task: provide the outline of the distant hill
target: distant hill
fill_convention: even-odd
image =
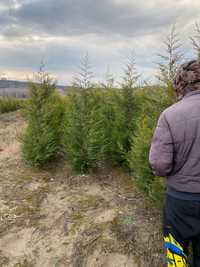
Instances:
[[[3,80],[0,80],[0,96],[8,96],[24,98],[27,97],[28,89],[28,82],[12,80],[1,79]],[[57,85],[57,88],[60,93],[64,93],[66,91],[68,87],[67,86]]]

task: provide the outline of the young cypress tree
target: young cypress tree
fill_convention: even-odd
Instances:
[[[129,166],[130,171],[133,177],[140,189],[144,191],[154,202],[155,204],[159,205],[163,199],[164,185],[163,180],[158,177],[155,177],[149,165],[148,157],[149,155],[149,151],[153,135],[160,113],[171,104],[173,103],[173,99],[160,87],[154,88],[155,89],[146,88],[136,93],[138,94],[137,98],[140,104],[140,112],[136,122],[137,127],[136,128],[131,139],[131,148],[127,155],[127,159]]]
[[[97,164],[101,157],[103,148],[102,141],[103,134],[102,133],[102,120],[100,115],[100,111],[101,95],[96,92],[99,90],[94,88],[91,80],[93,76],[93,73],[88,59],[88,55],[87,53],[81,62],[80,69],[74,80],[71,92],[67,95],[67,99],[68,105],[66,109],[65,119],[64,134],[64,140],[65,152],[68,158],[71,163],[74,170],[82,173],[91,171],[93,169],[97,166]]]
[[[88,89],[92,87],[93,86],[92,81],[92,80],[94,76],[93,69],[92,71],[92,66],[90,62],[88,53],[86,53],[82,59],[81,59],[78,73],[75,75],[73,83],[73,87],[75,87],[81,89]]]
[[[182,43],[181,43],[179,35],[176,30],[176,26],[174,25],[173,25],[168,36],[166,36],[164,41],[163,41],[165,48],[165,52],[162,54],[158,54],[159,59],[160,57],[160,62],[157,63],[158,67],[158,73],[156,76],[161,83],[163,85],[167,87],[171,87],[173,81],[178,67],[180,64],[182,60],[184,55],[181,49],[182,47]]]
[[[98,162],[101,158],[103,149],[102,140],[103,136],[102,131],[102,122],[100,114],[100,97],[95,91],[95,89],[87,89],[81,90],[76,89],[68,94],[68,105],[66,111],[65,117],[64,136],[64,140],[65,152],[69,161],[70,161],[74,170],[82,173],[90,171],[97,167]]]
[[[50,77],[47,73],[41,69],[36,76],[36,82],[29,82],[29,98],[27,103],[23,111],[23,114],[27,122],[27,126],[23,135],[21,139],[22,143],[22,153],[24,160],[32,165],[41,166],[56,158],[62,149],[62,136],[64,108],[63,102],[60,96],[56,91],[56,84]]]
[[[100,120],[101,124],[102,136],[102,147],[105,161],[113,165],[117,165],[117,166],[121,165],[122,160],[124,157],[123,153],[124,153],[121,140],[122,140],[123,132],[122,126],[123,122],[123,115],[121,111],[121,96],[119,90],[110,88],[109,90],[104,90],[101,100]]]
[[[100,87],[104,89],[111,89],[115,88],[115,80],[114,76],[110,71],[109,67],[108,65],[107,70],[105,74],[105,79],[104,79],[105,81],[100,83]]]
[[[122,131],[121,148],[123,152],[122,154],[124,158],[123,157],[122,161],[125,166],[127,165],[126,158],[126,154],[130,149],[131,145],[131,141],[130,139],[134,132],[136,127],[136,121],[138,109],[138,104],[135,97],[135,91],[137,87],[137,82],[140,76],[137,71],[136,69],[135,60],[133,52],[132,52],[128,58],[126,65],[125,63],[124,72],[124,73],[122,77],[121,89],[122,87],[121,94],[121,110],[123,118],[121,127]]]

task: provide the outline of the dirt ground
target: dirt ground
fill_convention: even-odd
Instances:
[[[61,162],[44,170],[38,170],[25,164],[21,158],[18,137],[25,124],[18,111],[0,115],[0,266],[17,267],[67,267],[154,267],[163,266],[163,247],[161,229],[161,217],[159,211],[152,207],[144,200],[144,196],[135,188],[131,179],[120,171],[105,168],[94,175],[78,175],[73,173],[66,162]]]

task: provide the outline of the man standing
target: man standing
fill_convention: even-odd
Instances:
[[[167,189],[163,211],[163,226],[164,242],[166,250],[166,267],[183,267],[188,266],[188,245],[192,241],[193,253],[193,267],[200,267],[200,60],[192,60],[181,65],[178,70],[174,82],[174,87],[178,100],[177,102],[163,111],[160,115],[152,140],[151,147],[149,153],[149,162],[153,172],[157,176],[162,176],[167,178]]]

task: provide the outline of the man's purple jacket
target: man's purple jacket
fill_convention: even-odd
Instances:
[[[149,153],[149,163],[155,176],[162,176],[167,177],[167,185],[174,188],[179,191],[198,193],[200,193],[200,89],[189,92],[179,101],[166,109],[161,113],[153,136]]]

